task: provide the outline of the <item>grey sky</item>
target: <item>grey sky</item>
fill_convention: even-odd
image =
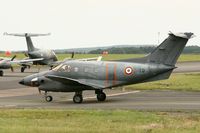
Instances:
[[[51,32],[52,36],[33,38],[34,43],[37,47],[51,49],[61,49],[83,47],[106,46],[116,44],[157,44],[158,40],[158,32],[160,32],[160,42],[167,36],[168,31],[178,32],[187,31],[194,32],[197,37],[189,41],[189,45],[200,45],[200,0],[191,0],[189,1],[183,0],[111,0],[0,0],[0,34],[1,32],[0,38],[1,50],[26,50],[25,38],[7,36],[3,36],[3,32],[9,32],[22,33],[26,32],[39,33],[44,33]]]

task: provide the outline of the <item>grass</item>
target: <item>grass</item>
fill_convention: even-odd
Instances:
[[[143,54],[107,54],[109,55],[104,55],[103,58],[103,60],[118,60],[122,59],[135,58],[146,56]],[[182,54],[179,59],[178,61],[180,62],[193,61],[200,61],[200,54]],[[75,54],[75,58],[86,58],[97,57],[100,55],[96,54]],[[63,59],[71,57],[71,54],[57,54],[59,60],[63,60]],[[18,59],[22,59],[25,58],[24,54],[16,54]],[[0,57],[4,57],[6,55],[4,54],[0,54]],[[13,56],[12,54],[11,57]]]
[[[180,113],[158,112],[143,112],[124,110],[71,110],[39,109],[0,109],[0,131],[8,133],[21,133],[25,132],[32,133],[39,133],[37,132],[46,133],[56,133],[54,132],[63,133],[67,132],[74,133],[108,133],[131,133],[135,132],[144,133],[152,133],[150,132],[159,133],[177,133],[200,132],[200,113]]]
[[[200,73],[181,73],[175,74],[173,73],[170,77],[169,79],[165,80],[158,81],[146,83],[137,84],[133,85],[126,86],[125,88],[128,89],[148,90],[158,89],[160,90],[164,89],[164,90],[168,89],[169,90],[179,90],[196,91],[200,91],[200,85],[199,81],[200,77]]]

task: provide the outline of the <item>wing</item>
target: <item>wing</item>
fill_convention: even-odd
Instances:
[[[51,75],[47,75],[44,77],[46,77],[53,80],[66,84],[70,83],[74,84],[78,84],[90,87],[97,89],[101,89],[105,88],[105,86],[97,83],[91,82],[87,82],[84,80],[78,79],[74,79],[66,77]]]
[[[102,56],[98,56],[100,57],[88,58],[78,59],[76,60],[83,61],[101,61],[102,60]]]
[[[62,61],[56,61],[49,64],[51,66],[56,66],[66,61],[70,61],[74,60],[78,61],[76,60],[81,61],[101,61],[102,60],[102,56],[98,56],[100,57],[88,58],[78,59],[66,58]]]
[[[44,60],[44,58],[38,58],[34,59],[30,59],[18,60],[11,61],[12,64],[18,64],[27,63],[31,62]]]

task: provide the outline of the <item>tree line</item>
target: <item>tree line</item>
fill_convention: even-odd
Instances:
[[[155,48],[157,46],[142,46],[140,47],[119,47],[121,48],[117,47],[113,47],[105,49],[98,49],[87,52],[90,54],[101,54],[106,51],[109,54],[146,54],[152,52]],[[200,54],[200,47],[198,46],[188,46],[184,48],[183,53],[188,54]]]

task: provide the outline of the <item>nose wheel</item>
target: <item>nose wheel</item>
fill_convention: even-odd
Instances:
[[[45,96],[45,100],[48,102],[51,102],[53,99],[53,97],[51,96]]]
[[[51,102],[53,99],[53,97],[49,95],[47,95],[47,91],[45,91],[45,99],[47,102]]]
[[[82,103],[83,99],[82,92],[75,92],[75,94],[73,98],[73,102],[76,103]]]

